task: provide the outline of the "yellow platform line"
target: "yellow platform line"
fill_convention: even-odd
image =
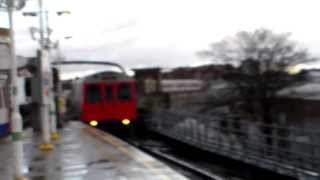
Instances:
[[[110,144],[116,148],[123,154],[132,159],[140,163],[147,168],[157,175],[160,175],[161,178],[165,180],[169,180],[172,178],[170,178],[166,175],[162,173],[149,162],[141,160],[142,159],[136,158],[136,157],[133,153],[124,147],[123,146],[118,140],[99,130],[91,127],[86,127],[85,130],[95,137],[96,137],[101,140]]]

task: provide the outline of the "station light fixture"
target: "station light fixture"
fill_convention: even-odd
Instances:
[[[22,12],[23,16],[30,16],[34,17],[38,16],[38,13],[36,12],[23,12],[23,14]]]
[[[69,11],[59,11],[57,12],[56,12],[58,16],[66,15],[70,15],[72,13]]]

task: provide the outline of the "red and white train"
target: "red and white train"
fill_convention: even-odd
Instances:
[[[9,111],[8,94],[6,88],[6,86],[1,83],[0,84],[0,137],[8,134],[9,130],[9,114],[8,109]]]
[[[106,71],[87,76],[73,81],[71,91],[68,100],[71,111],[80,116],[78,116],[83,122],[88,123],[93,126],[102,125],[107,123],[119,125],[125,125],[134,124],[137,120],[137,93],[135,80],[124,73]]]

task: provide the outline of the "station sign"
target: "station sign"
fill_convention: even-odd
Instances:
[[[10,42],[10,33],[9,29],[5,28],[0,28],[0,43],[5,43],[9,44]]]
[[[6,74],[0,74],[0,85],[6,85],[8,80],[8,75]]]
[[[0,28],[0,70],[6,70],[10,69],[10,49],[9,45],[10,41],[9,30],[4,28]]]
[[[161,83],[161,92],[186,92],[199,91],[203,89],[204,85],[205,85],[203,81],[194,79],[170,79],[166,80],[161,80],[160,85]]]

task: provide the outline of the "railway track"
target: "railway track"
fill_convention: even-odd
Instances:
[[[131,145],[132,144],[142,150],[164,161],[168,164],[173,165],[175,169],[177,169],[183,174],[193,179],[197,179],[216,180],[224,180],[226,179],[210,172],[204,170],[184,160],[178,158],[174,156],[169,153],[163,152],[163,148],[161,151],[161,148],[150,147],[143,145],[140,143],[136,141],[131,141]]]
[[[293,178],[285,177],[278,174],[239,162],[204,151],[177,141],[152,132],[143,133],[136,136],[130,136],[126,133],[116,132],[111,131],[111,133],[140,149],[162,161],[190,179],[195,180],[267,180],[271,179],[294,180]]]
[[[182,150],[172,146],[172,144],[162,138],[162,137],[155,134],[150,135],[149,133],[138,136],[130,137],[125,133],[120,133],[112,131],[108,131],[132,145],[155,157],[187,177],[193,180],[244,180],[244,178],[238,177],[235,174],[237,173],[232,173],[224,168],[207,162],[206,163],[207,159],[199,158],[195,157],[201,153],[192,151],[188,148]],[[179,147],[184,148],[179,145]],[[196,156],[192,155],[197,154]]]

